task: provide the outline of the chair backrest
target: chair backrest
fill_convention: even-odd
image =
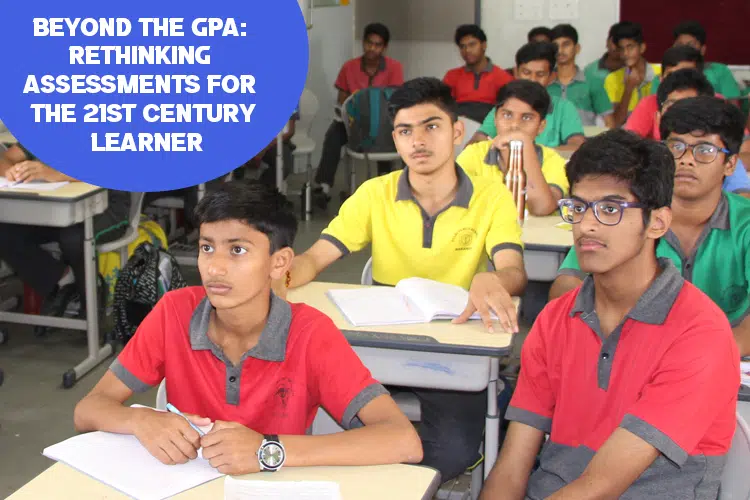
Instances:
[[[123,236],[114,241],[97,245],[97,252],[102,253],[127,249],[128,245],[137,239],[139,235],[139,227],[141,219],[142,206],[145,196],[145,192],[130,192],[129,223],[128,228]],[[127,252],[125,252],[125,260],[127,260]]]
[[[309,135],[312,124],[319,110],[319,101],[317,97],[313,92],[306,88],[304,90],[300,99],[299,108],[299,112],[300,118],[297,125],[300,129]]]
[[[166,384],[166,379],[163,379],[161,382],[157,391],[155,406],[157,410],[166,410],[167,401]]]
[[[744,418],[737,412],[737,424],[734,436],[723,471],[720,490],[718,500],[748,500],[750,497],[750,428]],[[738,404],[748,404],[742,402]]]
[[[464,116],[459,116],[459,120],[464,123],[465,133],[464,137],[461,144],[456,147],[456,155],[460,154],[466,146],[470,139],[471,139],[481,126],[480,123],[468,118]]]
[[[364,267],[362,272],[361,279],[361,285],[373,285],[372,268],[372,257],[370,257]]]

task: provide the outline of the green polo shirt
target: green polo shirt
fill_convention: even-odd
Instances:
[[[736,99],[741,96],[741,92],[736,80],[732,72],[726,65],[719,63],[707,63],[704,68],[704,75],[713,87],[715,92],[721,95],[727,99]],[[653,82],[652,91],[655,95],[658,89],[659,83],[658,79]]]
[[[684,278],[691,282],[712,299],[726,314],[733,327],[738,325],[750,312],[750,200],[731,193],[724,193],[716,209],[699,237],[692,255],[685,255],[676,236],[671,230],[659,241],[656,251],[657,257],[665,257],[671,259]],[[586,274],[581,272],[574,246],[568,254],[559,269],[558,275],[571,275],[584,279]]]
[[[546,122],[546,126],[543,132],[537,136],[536,142],[541,145],[553,148],[566,144],[571,137],[578,135],[584,135],[583,126],[580,116],[575,106],[568,100],[552,95],[551,100],[550,109],[545,117]],[[493,139],[497,134],[497,130],[495,124],[495,110],[498,108],[493,108],[485,118],[478,131]]]
[[[585,66],[584,73],[586,80],[591,84],[592,88],[599,88],[604,89],[604,81],[610,72],[605,65],[606,55],[607,54]]]
[[[585,74],[580,68],[576,66],[577,72],[573,79],[568,85],[563,85],[557,77],[547,88],[549,94],[569,101],[577,108],[581,121],[584,126],[595,126],[597,114],[603,116],[613,112],[613,107],[602,87],[602,91],[597,92],[587,80]]]

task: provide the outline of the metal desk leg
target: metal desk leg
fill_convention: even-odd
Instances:
[[[86,201],[84,225],[84,256],[85,276],[86,326],[88,349],[88,357],[76,366],[63,374],[63,388],[70,388],[82,377],[114,353],[112,345],[108,343],[101,347],[99,345],[98,306],[97,299],[97,271],[93,227],[93,213],[92,206],[93,200]]]
[[[499,444],[500,419],[497,402],[499,371],[499,358],[494,357],[490,359],[490,375],[487,392],[488,394],[488,400],[485,429],[485,446],[484,477],[487,478],[497,459]]]
[[[307,154],[307,164],[306,168],[307,172],[307,182],[305,186],[305,197],[304,195],[305,203],[305,220],[311,220],[312,212],[312,193],[313,175],[312,158],[312,154]]]

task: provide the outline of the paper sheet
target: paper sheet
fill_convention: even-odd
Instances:
[[[257,499],[270,500],[341,500],[341,495],[338,483],[330,481],[268,481],[235,479],[228,475],[225,479],[224,493],[224,500],[253,500]]]
[[[557,224],[555,224],[555,227],[569,231],[572,231],[572,224],[565,222],[561,222]]]
[[[29,181],[31,182],[17,183],[8,181],[6,177],[0,177],[0,188],[15,189],[23,189],[39,191],[53,191],[70,183],[66,181],[64,182]]]
[[[750,387],[750,361],[741,361],[741,382],[742,384]]]

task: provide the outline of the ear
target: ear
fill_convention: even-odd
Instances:
[[[706,45],[703,45],[700,50],[701,55],[705,57],[706,51],[707,50]]]
[[[640,44],[640,54],[642,55],[646,52],[647,48],[647,44],[644,42]]]
[[[655,129],[653,130],[660,130],[660,123],[662,116],[661,110],[657,110],[654,115],[654,119]]]
[[[670,207],[663,207],[658,209],[652,210],[648,227],[646,229],[647,237],[654,240],[663,237],[669,229],[672,219],[672,212]]]
[[[739,156],[735,154],[730,156],[726,161],[724,165],[724,176],[730,176],[734,173],[737,166]]]
[[[575,54],[576,56],[580,54],[581,48],[580,44],[576,44],[575,49]]]
[[[460,145],[463,140],[465,133],[465,126],[463,121],[457,119],[453,126],[453,142],[455,146]]]
[[[519,79],[519,73],[518,68],[519,67],[515,66],[513,68],[513,75],[515,79]]]
[[[538,127],[537,136],[538,136],[543,133],[543,132],[545,129],[547,124],[546,119],[543,118],[540,122],[539,126]]]
[[[480,44],[482,51],[486,51],[487,47],[487,42],[485,41]]]
[[[271,257],[271,263],[270,278],[273,280],[278,280],[283,278],[288,270],[290,269],[295,255],[293,250],[289,247],[285,247],[274,252]]]

